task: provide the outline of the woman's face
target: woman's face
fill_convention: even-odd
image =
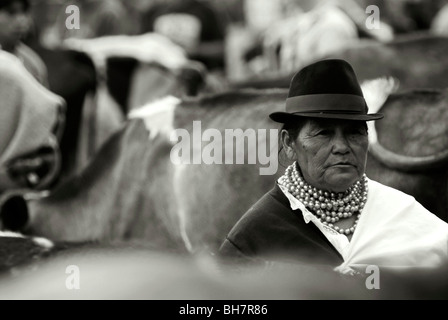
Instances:
[[[21,38],[25,35],[28,30],[29,24],[29,14],[25,10],[24,5],[20,2],[13,2],[9,7],[3,8],[0,12],[0,44],[7,50],[13,50]]]
[[[305,180],[310,184],[319,189],[335,192],[342,192],[349,188],[351,185],[361,178],[365,171],[368,147],[368,139],[366,123],[362,121],[358,121],[327,119],[308,119],[300,131],[296,139],[294,137],[288,138],[283,134],[283,140],[285,147],[289,146],[292,155],[294,160],[298,162]]]

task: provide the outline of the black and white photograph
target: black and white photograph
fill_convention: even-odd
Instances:
[[[151,311],[168,318],[282,317],[306,306],[295,303],[314,300],[448,300],[448,0],[0,0],[0,300],[152,300]]]

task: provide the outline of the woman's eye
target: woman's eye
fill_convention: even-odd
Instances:
[[[362,137],[366,135],[366,131],[362,129],[358,129],[360,130],[353,130],[349,132],[349,136],[354,137],[352,138]]]
[[[366,134],[366,130],[362,128],[358,129],[353,130],[353,134],[360,135],[364,135]]]
[[[329,130],[321,130],[317,132],[316,135],[320,135],[324,136],[329,134]]]

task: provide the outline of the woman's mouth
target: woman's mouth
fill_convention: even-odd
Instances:
[[[330,167],[335,167],[344,168],[351,167],[355,167],[355,165],[351,163],[347,162],[339,162],[341,163],[336,163],[331,165]]]

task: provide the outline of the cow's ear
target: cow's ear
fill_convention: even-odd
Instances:
[[[3,229],[13,231],[19,231],[24,228],[28,220],[28,208],[27,204],[25,200],[22,196],[14,195],[6,200],[2,205],[0,209],[0,217]]]

